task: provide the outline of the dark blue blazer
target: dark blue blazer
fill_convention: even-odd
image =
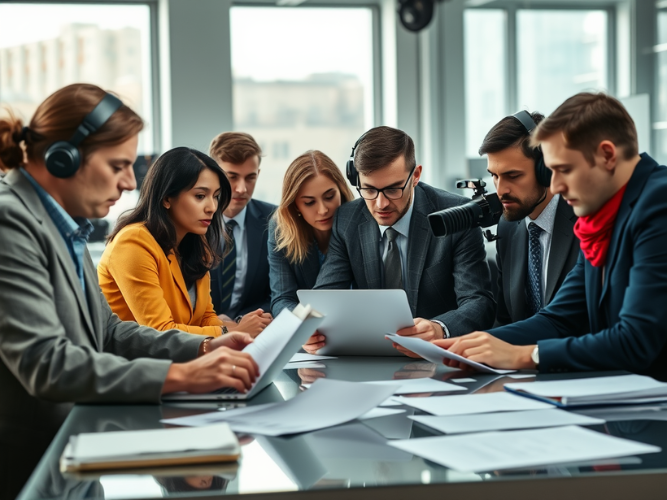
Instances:
[[[267,252],[268,222],[276,206],[268,203],[252,199],[247,205],[246,222],[246,230],[248,257],[247,272],[243,292],[239,303],[233,310],[227,311],[221,310],[222,296],[222,284],[221,275],[224,263],[211,270],[211,294],[214,307],[217,314],[226,314],[233,318],[238,315],[242,315],[260,308],[267,312],[269,311],[270,301],[269,269]]]
[[[319,253],[315,242],[311,245],[305,260],[302,264],[292,263],[287,259],[284,250],[276,250],[276,239],[275,235],[276,223],[272,219],[269,224],[268,249],[270,273],[271,303],[271,313],[275,317],[284,309],[293,310],[299,302],[296,291],[302,289],[312,289],[316,282],[320,270]]]
[[[551,303],[538,314],[524,321],[491,330],[490,334],[515,345],[539,344],[540,371],[549,372],[620,369],[663,378],[667,373],[667,168],[659,165],[648,155],[642,154],[628,185],[618,212],[604,268],[593,267],[580,253],[579,259]],[[581,327],[590,323],[589,330]]]

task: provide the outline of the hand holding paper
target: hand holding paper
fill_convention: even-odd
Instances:
[[[503,370],[495,369],[480,363],[475,362],[457,354],[452,353],[445,349],[434,344],[418,338],[406,337],[399,336],[395,334],[386,334],[388,339],[419,355],[425,359],[434,363],[443,364],[445,359],[453,360],[467,365],[479,371],[489,373],[504,374],[513,372],[515,370]]]

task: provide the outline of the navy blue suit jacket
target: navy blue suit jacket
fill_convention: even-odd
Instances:
[[[524,321],[491,330],[492,335],[515,345],[529,345],[537,343],[539,347],[540,371],[549,372],[621,369],[662,378],[667,374],[667,168],[659,165],[648,155],[642,154],[628,185],[618,212],[604,268],[593,267],[580,253],[579,259],[551,303],[538,314]],[[583,330],[582,325],[590,323],[590,329]]]
[[[242,295],[238,305],[231,311],[221,310],[222,296],[222,286],[221,273],[224,266],[224,262],[211,271],[211,294],[215,312],[219,314],[226,314],[233,318],[238,315],[242,315],[260,308],[269,313],[270,303],[269,268],[267,250],[268,222],[276,206],[262,201],[251,199],[247,206],[246,221],[246,232],[248,256],[247,272]]]

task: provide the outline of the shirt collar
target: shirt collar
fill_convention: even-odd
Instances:
[[[543,210],[537,218],[533,221],[528,215],[525,219],[525,223],[527,228],[531,221],[538,225],[543,230],[550,234],[552,234],[555,221],[555,217],[560,196],[559,194],[556,194]]]
[[[94,227],[90,221],[81,217],[72,218],[65,210],[23,167],[20,171],[32,185],[45,208],[61,234],[65,239],[76,238],[80,238],[87,240],[90,235],[93,231]]]
[[[382,238],[386,230],[391,227],[403,236],[408,237],[411,218],[413,212],[414,204],[414,195],[411,201],[410,206],[405,214],[392,226],[384,226],[378,224],[380,231]],[[416,189],[415,194],[416,196]]]
[[[237,223],[240,230],[243,231],[245,228],[246,217],[247,209],[247,205],[246,205],[239,214],[232,218],[223,215],[223,219],[225,223],[227,223],[231,220],[233,220]]]

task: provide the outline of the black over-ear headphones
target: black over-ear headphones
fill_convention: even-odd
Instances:
[[[78,147],[85,138],[99,130],[108,120],[123,104],[119,99],[112,95],[107,93],[103,99],[97,105],[83,120],[77,128],[71,139],[67,141],[57,141],[48,148],[45,154],[45,162],[47,170],[54,176],[60,178],[65,178],[73,176],[81,165],[81,153]]]
[[[545,187],[549,187],[551,179],[552,173],[545,165],[541,148],[537,147],[537,156],[535,159],[535,173],[537,181],[539,184]],[[534,129],[535,129],[537,125],[528,111],[523,110],[511,115],[524,126],[529,136]]]
[[[364,133],[355,143],[353,147],[349,158],[346,164],[346,175],[348,180],[352,186],[359,187],[359,175],[354,164],[355,151],[358,146],[365,137],[366,133]]]

